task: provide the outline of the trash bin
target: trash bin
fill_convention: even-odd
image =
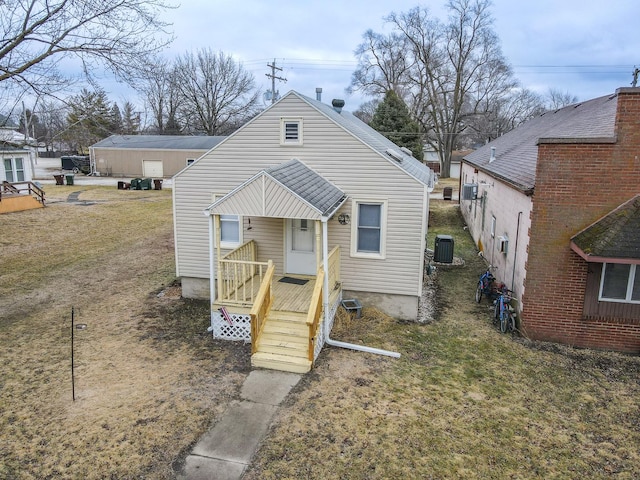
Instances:
[[[161,190],[162,188],[162,179],[155,179],[153,180],[154,184],[154,190]]]
[[[140,178],[136,178],[131,180],[130,187],[131,190],[139,190],[141,189],[140,185],[142,181],[142,179]]]
[[[70,186],[74,185],[74,175],[72,174],[69,174],[65,175],[66,180],[66,184]]]
[[[453,188],[451,187],[445,187],[443,190],[443,199],[446,200],[452,200],[452,196]]]
[[[141,179],[139,186],[141,190],[151,190],[152,188],[152,179],[150,178],[144,178],[146,179]]]
[[[64,185],[64,175],[60,174],[61,175],[54,175],[54,178],[56,182],[56,185]]]
[[[453,263],[454,242],[453,238],[448,235],[437,235],[435,240],[434,253],[434,261],[441,263]]]

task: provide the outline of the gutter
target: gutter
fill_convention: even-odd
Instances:
[[[344,342],[334,340],[330,338],[329,324],[330,320],[329,304],[328,253],[328,217],[322,217],[321,221],[323,225],[323,239],[322,243],[323,253],[323,268],[325,272],[323,283],[324,334],[325,343],[332,346],[370,353],[396,358],[400,358],[400,353]]]

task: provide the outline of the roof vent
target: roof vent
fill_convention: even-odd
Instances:
[[[413,156],[413,152],[409,149],[406,147],[400,147],[400,150],[410,156]]]
[[[320,87],[318,87],[315,89],[316,93],[316,97],[317,101],[321,101],[322,92],[322,88]]]
[[[345,101],[341,99],[333,99],[332,101],[332,105],[335,111],[339,113],[341,113],[343,106],[344,108],[345,102]]]
[[[491,163],[496,159],[496,155],[495,154],[496,149],[495,147],[491,147],[491,152],[490,156],[489,163]]]
[[[398,162],[402,162],[403,158],[402,154],[390,148],[386,150],[386,153],[391,157]]]

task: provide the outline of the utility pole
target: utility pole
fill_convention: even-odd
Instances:
[[[277,80],[285,82],[288,80],[282,77],[276,76],[276,71],[280,71],[284,70],[280,67],[277,68],[275,58],[272,64],[267,64],[268,67],[271,68],[271,73],[264,74],[269,78],[271,78],[272,82],[272,91],[271,104],[275,103],[276,100],[275,81]]]
[[[633,88],[637,86],[638,76],[640,73],[640,69],[636,67],[635,67],[632,76],[633,74],[633,80],[631,84]]]

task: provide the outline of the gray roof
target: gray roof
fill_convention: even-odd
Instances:
[[[640,195],[637,195],[573,237],[572,241],[583,253],[586,258],[590,256],[624,259],[640,259]]]
[[[392,162],[411,176],[420,182],[427,186],[433,187],[433,173],[427,166],[410,155],[405,153],[394,143],[349,112],[344,110],[338,112],[331,106],[293,91],[290,94],[294,94],[342,127],[354,136]],[[387,153],[387,150],[392,150],[403,159],[400,161],[395,159]]]
[[[535,185],[535,177],[538,154],[538,144],[541,139],[548,141],[555,139],[564,143],[577,143],[596,140],[607,142],[613,142],[617,101],[617,94],[597,98],[545,113],[528,121],[470,154],[465,156],[466,161],[484,171],[506,181],[523,190],[531,190]],[[489,162],[492,147],[495,147],[495,161]]]
[[[344,192],[315,172],[298,160],[295,159],[268,169],[264,172],[315,208],[323,215],[329,215],[339,206],[346,196]]]
[[[149,149],[172,150],[197,150],[208,151],[227,137],[223,136],[190,136],[168,135],[112,135],[96,143],[91,147],[98,148],[129,149]]]

